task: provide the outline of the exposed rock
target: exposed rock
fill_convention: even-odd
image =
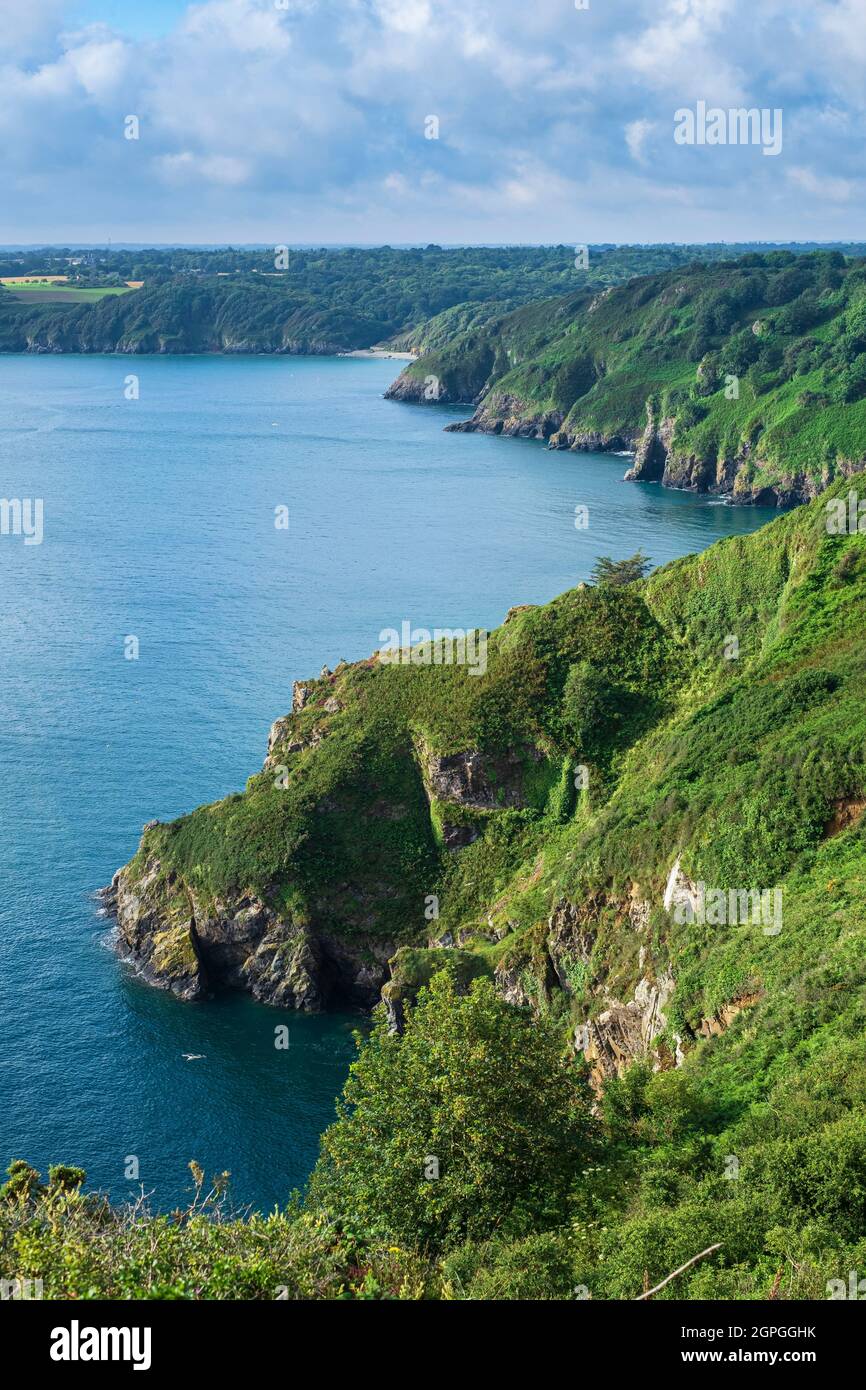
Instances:
[[[311,1012],[319,1011],[323,1006],[321,953],[315,940],[303,929],[275,922],[264,934],[253,951],[244,961],[237,973],[237,982],[248,989],[255,999],[264,1003]]]
[[[497,967],[495,973],[495,980],[497,991],[505,1001],[518,1007],[531,1007],[535,1002],[534,995],[529,991],[527,973],[517,966],[500,963]]]
[[[656,422],[651,400],[646,402],[646,426],[637,446],[634,462],[625,475],[625,480],[662,481],[670,451],[673,432],[674,420],[668,417]]]
[[[443,840],[446,848],[450,850],[460,849],[469,845],[479,838],[481,831],[473,825],[463,824],[457,825],[444,823],[442,827]]]
[[[583,1053],[589,1065],[593,1088],[600,1094],[606,1080],[621,1073],[627,1066],[650,1055],[652,1045],[667,1023],[663,1010],[673,993],[675,982],[670,974],[664,974],[656,982],[644,977],[639,982],[632,1000],[627,1003],[612,1001],[609,1007],[577,1028],[575,1032],[575,1048]],[[657,1056],[653,1066],[659,1070],[665,1062]]]
[[[697,918],[700,911],[700,889],[682,872],[680,857],[678,856],[669,874],[663,900],[664,909],[668,912],[679,910],[685,918],[688,913]]]
[[[471,405],[476,394],[467,388],[455,388],[438,377],[434,386],[429,379],[434,373],[419,374],[406,367],[383,395],[385,399],[429,405],[456,404]]]
[[[735,1017],[745,1009],[751,1007],[759,1001],[764,991],[759,991],[743,995],[730,1001],[724,1005],[711,1017],[702,1019],[698,1031],[701,1036],[706,1037],[719,1036],[726,1031]]]
[[[753,481],[762,461],[754,455],[755,441],[743,440],[734,454],[709,457],[677,448],[674,418],[655,419],[652,402],[646,403],[646,424],[638,446],[634,462],[625,475],[627,481],[659,481],[667,487],[722,496],[740,504],[785,506],[812,500],[836,477],[847,477],[863,470],[866,461],[837,459],[818,478],[801,472],[780,476],[770,484]]]
[[[428,760],[427,773],[430,787],[434,796],[441,800],[454,801],[464,806],[486,809],[494,804],[492,789],[483,769],[481,755],[476,752],[463,752],[442,757],[431,755]]]
[[[143,874],[133,879],[127,868],[118,871],[102,897],[106,911],[117,918],[121,948],[126,950],[147,982],[166,989],[187,1000],[204,997],[210,992],[207,977],[202,963],[193,908],[175,873],[164,874],[159,859],[153,858],[147,862]]]
[[[480,753],[472,750],[444,756],[427,755],[426,780],[430,795],[438,800],[454,802],[467,808],[484,810],[506,806],[520,808],[525,805],[523,790],[523,762],[518,751],[514,750],[495,758],[488,757],[483,759]],[[526,754],[539,762],[542,756],[536,749],[530,748]]]
[[[446,432],[478,432],[528,438],[547,439],[559,430],[564,418],[562,411],[537,412],[527,403],[519,398],[503,393],[493,393],[483,398],[472,419],[446,426]]]
[[[537,605],[531,604],[522,604],[511,607],[508,611],[503,623],[503,627],[512,621],[521,614],[532,609],[537,607]]]
[[[304,708],[310,695],[310,689],[309,685],[298,681],[294,681],[292,691],[292,713],[298,712]]]
[[[852,797],[838,798],[833,804],[833,815],[824,827],[822,838],[826,840],[846,830],[858,820],[866,807],[866,800]]]
[[[473,979],[487,972],[484,964],[475,954],[455,949],[443,950],[441,941],[426,949],[400,947],[389,962],[390,977],[380,990],[391,1032],[402,1032],[406,1005],[413,1002],[421,988],[427,985],[436,972],[446,966],[452,971],[459,992],[467,992]]]
[[[649,926],[652,907],[649,900],[641,898],[633,887],[630,897],[628,908],[628,917],[631,927],[637,932],[646,932]]]
[[[117,916],[119,940],[148,982],[170,990],[185,1000],[205,997],[216,988],[241,988],[263,1003],[314,1012],[334,1002],[369,1008],[378,998],[395,944],[367,934],[344,936],[327,928],[301,926],[283,918],[258,897],[246,897],[230,903],[217,899],[206,908],[173,872],[164,876],[159,860],[154,857],[135,878],[127,868],[118,871],[102,898],[107,912]]]
[[[271,726],[268,739],[266,767],[270,763],[273,752],[277,744],[283,741],[290,731],[292,726],[291,716],[285,716],[275,720]]]
[[[572,993],[571,971],[575,962],[588,966],[595,941],[595,933],[586,922],[586,913],[581,913],[575,904],[563,898],[557,905],[548,922],[547,948],[553,971],[560,986],[567,993]]]

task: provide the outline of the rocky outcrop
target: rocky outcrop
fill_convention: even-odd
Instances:
[[[446,431],[470,433],[476,432],[525,438],[548,439],[560,429],[564,417],[561,411],[538,411],[531,405],[516,397],[506,394],[494,393],[485,397],[470,420],[455,423],[446,427]]]
[[[120,947],[134,962],[139,972],[148,983],[167,989],[186,1001],[204,997],[209,993],[209,984],[200,953],[193,906],[176,874],[164,873],[158,859],[145,861],[142,871],[133,874],[129,866],[116,872],[109,887],[101,892],[105,912],[117,918]]]
[[[384,394],[384,399],[419,404],[451,404],[472,405],[475,393],[467,394],[466,389],[457,390],[431,372],[421,375],[408,369],[401,373]]]
[[[652,402],[648,401],[646,407],[646,424],[636,451],[634,464],[625,474],[626,481],[658,481],[665,487],[725,497],[736,503],[749,505],[788,506],[811,501],[837,478],[851,476],[866,469],[866,460],[836,459],[832,466],[826,465],[819,477],[800,472],[777,473],[772,482],[761,480],[762,461],[751,442],[745,439],[733,455],[707,457],[676,447],[675,418],[668,416],[656,419]]]
[[[238,988],[250,993],[258,1002],[315,1013],[333,1004],[370,1008],[377,1002],[396,943],[358,932],[345,937],[332,928],[301,925],[285,919],[258,897],[242,897],[232,903],[216,899],[206,904],[173,872],[165,873],[157,857],[120,869],[103,895],[104,907],[117,921],[119,946],[149,984],[170,990],[184,1000],[207,998],[219,989]]]
[[[562,411],[539,409],[535,404],[509,394],[492,391],[481,398],[471,419],[446,426],[447,431],[498,435],[546,440],[551,449],[591,452],[635,451],[634,461],[624,475],[626,480],[659,482],[666,487],[720,496],[738,504],[786,506],[813,500],[836,478],[849,476],[866,469],[866,459],[838,459],[818,477],[799,472],[775,474],[772,482],[761,479],[762,461],[751,442],[745,439],[733,455],[707,457],[676,446],[676,419],[671,415],[657,416],[652,400],[646,402],[644,424],[624,424],[612,431],[584,427]]]
[[[390,977],[383,987],[381,992],[390,1031],[402,1032],[405,1020],[405,1008],[416,999],[420,990],[428,984],[434,973],[447,966],[453,973],[458,992],[467,992],[472,980],[486,973],[487,966],[475,953],[454,949],[449,937],[449,945],[442,939],[430,948],[400,947],[390,962]]]
[[[701,901],[700,888],[684,872],[681,867],[681,860],[678,855],[670,871],[663,898],[663,907],[666,912],[671,912],[684,920],[695,920],[700,913]]]
[[[615,432],[606,432],[597,430],[566,427],[554,433],[548,441],[548,448],[581,452],[631,452],[635,443],[635,432],[625,429]]]
[[[436,755],[421,747],[418,752],[429,802],[438,804],[445,848],[452,851],[464,848],[479,838],[483,830],[482,820],[465,813],[474,811],[487,813],[508,808],[521,809],[527,805],[524,784],[526,759],[540,763],[545,755],[532,745],[522,750],[512,750],[500,755],[482,755],[474,749],[447,755]]]
[[[653,1050],[653,1045],[668,1023],[663,1010],[673,993],[675,982],[670,974],[663,974],[657,981],[644,976],[637,985],[633,998],[625,1004],[613,999],[607,1008],[577,1027],[575,1031],[575,1050],[582,1053],[589,1065],[592,1084],[595,1091],[600,1093],[609,1078],[619,1075],[633,1062],[647,1058]],[[657,1053],[653,1060],[654,1069],[659,1070],[676,1062],[665,1049],[664,1055]]]
[[[658,421],[655,417],[652,401],[646,401],[646,425],[636,448],[634,464],[626,471],[625,480],[659,481],[663,479],[670,452],[674,423],[673,419],[668,416]]]
[[[753,1007],[761,998],[764,991],[756,990],[751,993],[740,995],[725,1004],[713,1015],[702,1019],[698,1029],[699,1035],[706,1038],[719,1036],[725,1032],[738,1014],[748,1008]]]
[[[453,803],[465,808],[483,810],[508,807],[519,809],[527,806],[524,784],[525,760],[540,763],[545,755],[532,745],[522,750],[512,749],[498,756],[483,755],[474,749],[443,756],[428,754],[426,760],[425,780],[430,796],[440,801]]]
[[[595,931],[588,920],[588,913],[580,911],[574,903],[564,898],[557,906],[548,921],[547,949],[553,973],[561,989],[567,994],[572,992],[575,975],[575,966],[588,967],[596,937]]]

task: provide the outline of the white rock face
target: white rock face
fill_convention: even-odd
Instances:
[[[664,909],[669,912],[680,907],[689,907],[694,918],[699,915],[700,901],[700,889],[681,871],[681,861],[679,855],[671,870],[668,878],[663,901]]]

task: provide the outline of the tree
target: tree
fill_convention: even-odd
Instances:
[[[636,581],[644,577],[651,565],[651,560],[639,549],[635,554],[628,558],[616,561],[607,556],[600,556],[591,572],[591,579],[595,584],[616,587]]]
[[[407,1011],[403,1035],[390,1033],[382,1011],[352,1067],[335,1123],[322,1137],[322,1153],[311,1181],[310,1201],[360,1236],[383,1236],[434,1251],[495,1233],[515,1238],[560,1223],[566,1215],[569,1190],[586,1161],[592,1127],[587,1098],[573,1060],[563,1060],[561,1041],[553,1027],[503,1002],[488,979],[478,979],[461,996],[452,970],[446,965]]]
[[[587,660],[573,664],[569,669],[563,693],[563,721],[576,749],[591,760],[597,759],[603,750],[603,745],[617,722],[618,710],[618,692],[602,673]]]

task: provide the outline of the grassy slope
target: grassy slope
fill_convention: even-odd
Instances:
[[[406,369],[410,380],[436,375],[451,392],[471,401],[479,395],[489,423],[511,416],[530,422],[558,414],[564,437],[594,433],[635,439],[644,427],[648,400],[657,419],[675,419],[674,452],[699,458],[714,470],[717,462],[751,455],[745,474],[769,484],[798,472],[819,477],[838,460],[862,460],[866,452],[866,342],[862,324],[866,279],[865,264],[823,254],[796,257],[777,253],[747,256],[737,263],[692,266],[634,280],[601,296],[589,291],[517,310],[486,325],[465,328]],[[739,378],[738,399],[725,392],[727,375]]]
[[[671,971],[677,983],[661,1042],[684,1045],[683,1065],[654,1075],[638,1063],[605,1090],[606,1161],[583,1174],[570,1226],[514,1245],[498,1240],[426,1262],[410,1252],[366,1249],[361,1263],[376,1286],[400,1295],[569,1297],[580,1282],[596,1297],[625,1298],[717,1239],[725,1249],[668,1292],[679,1297],[764,1297],[781,1269],[781,1297],[825,1297],[825,1283],[866,1260],[866,909],[863,828],[833,821],[839,806],[866,798],[866,710],[861,693],[866,653],[866,544],[862,536],[828,536],[823,498],[746,538],[731,538],[621,591],[582,589],[520,614],[491,636],[488,675],[473,679],[463,669],[356,665],[317,682],[290,735],[324,731],[317,747],[279,755],[291,769],[289,790],[276,791],[270,775],[252,778],[247,793],[146,833],[165,865],[217,892],[256,888],[305,913],[320,909],[350,928],[369,875],[398,889],[399,912],[378,918],[389,932],[402,913],[406,980],[421,983],[440,957],[425,947],[424,894],[441,894],[439,932],[460,930],[469,973],[509,963],[520,971],[535,1007],[561,1023],[564,1041],[576,1024],[629,996],[642,975]],[[105,1229],[76,1204],[38,1237],[27,1219],[34,1273],[50,1267],[58,1289],[78,1286],[57,1251],[66,1240],[94,1265],[97,1289],[157,1276],[224,1297],[228,1268],[252,1295],[272,1296],[275,1263],[284,1260],[294,1292],[363,1292],[353,1240],[318,1228],[314,1216],[231,1227],[220,1241],[201,1225],[134,1227],[105,1215]],[[492,776],[509,749],[522,751],[522,772],[509,765],[507,786],[521,786],[524,806],[467,813],[485,833],[458,855],[442,850],[438,832],[446,807],[428,809],[421,773],[428,750],[445,753],[479,748]],[[785,924],[777,937],[756,927],[679,925],[660,905],[665,878],[677,854],[689,876],[719,887],[783,886]],[[614,708],[590,759],[590,787],[574,800],[569,770],[579,756],[563,701],[567,672],[587,659],[607,680]],[[553,983],[543,957],[548,915],[566,897],[584,910],[596,936],[588,966],[575,960],[565,991]],[[646,931],[639,935],[624,916],[630,892],[651,904]],[[726,661],[722,647],[735,633],[740,657]],[[335,695],[344,708],[326,715],[323,699]],[[493,941],[490,924],[509,924],[503,940]],[[383,802],[402,809],[396,820],[382,817]],[[722,1018],[718,1037],[701,1025]]]
[[[639,275],[698,260],[716,261],[737,254],[734,246],[653,246],[593,248],[588,271],[575,271],[573,247],[358,248],[342,250],[291,250],[287,268],[275,273],[273,254],[229,252],[201,253],[143,253],[143,265],[118,252],[99,259],[99,272],[115,270],[125,279],[145,279],[144,287],[118,305],[21,302],[0,292],[0,351],[19,352],[43,347],[56,351],[193,352],[329,352],[360,348],[391,339],[396,346],[422,349],[440,344],[518,306],[571,290],[577,280],[597,291]]]

